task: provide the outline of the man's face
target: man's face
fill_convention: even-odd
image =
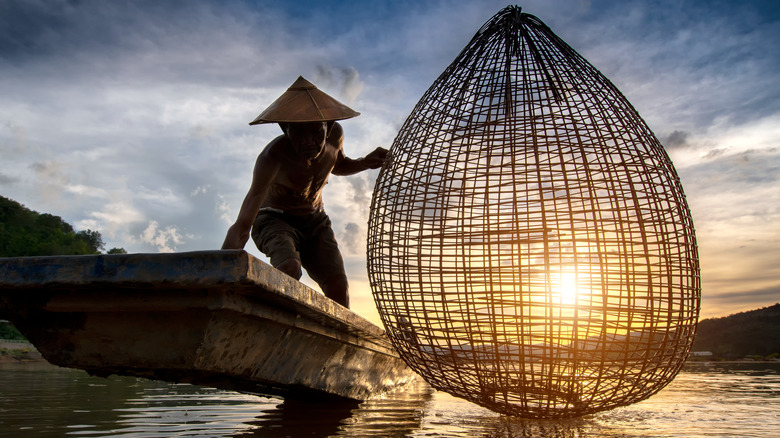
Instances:
[[[306,160],[311,160],[319,156],[325,144],[327,137],[327,122],[312,122],[310,123],[289,123],[286,127],[286,134],[298,156]]]

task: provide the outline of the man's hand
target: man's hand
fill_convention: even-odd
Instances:
[[[243,249],[249,237],[249,232],[240,229],[240,227],[234,224],[229,228],[221,249],[225,250],[232,249]]]
[[[380,168],[386,159],[389,152],[388,150],[381,147],[379,147],[364,157],[362,161],[367,168],[371,169],[375,169]]]

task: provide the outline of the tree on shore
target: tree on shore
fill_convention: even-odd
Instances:
[[[97,231],[89,230],[77,231],[60,217],[45,213],[39,213],[28,209],[16,201],[0,196],[0,257],[101,254],[105,249],[101,234]],[[112,248],[107,254],[126,253],[123,248]]]

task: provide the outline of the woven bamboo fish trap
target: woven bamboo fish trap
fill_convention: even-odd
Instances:
[[[434,387],[504,414],[535,418],[562,418],[596,412],[640,401],[658,392],[674,378],[689,354],[698,318],[700,298],[699,264],[692,220],[676,170],[657,138],[616,87],[537,18],[508,6],[488,21],[423,96],[399,131],[376,183],[369,222],[368,270],[375,301],[388,334],[405,361]]]

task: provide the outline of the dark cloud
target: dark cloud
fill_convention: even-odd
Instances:
[[[351,176],[347,180],[351,187],[353,196],[352,197],[353,202],[358,206],[366,206],[370,202],[372,194],[373,181],[369,181],[368,175],[365,173]]]
[[[743,290],[704,295],[703,299],[707,306],[715,312],[712,316],[718,317],[745,311],[773,305],[780,302],[780,284],[764,288],[751,290]]]
[[[229,7],[222,7],[221,3],[202,1],[139,1],[133,2],[12,0],[0,2],[0,62],[16,70],[25,69],[25,73],[54,79],[70,75],[90,81],[99,76],[104,81],[112,78],[119,81],[144,83],[166,81],[182,83],[215,83],[238,86],[261,82],[274,67],[283,64],[283,57],[276,49],[286,50],[284,42],[289,40],[284,24],[262,4],[250,6],[242,2],[229,2]]]
[[[728,149],[718,148],[717,149],[713,149],[706,153],[703,157],[705,159],[714,159],[718,157],[723,155],[727,150]]]
[[[706,299],[721,304],[731,304],[743,302],[764,302],[772,304],[776,302],[780,301],[780,284],[755,290],[742,290],[727,292],[722,292],[711,295],[707,295]]]
[[[344,99],[346,104],[352,104],[362,91],[364,84],[360,79],[357,70],[353,67],[339,67],[335,68],[328,65],[321,64],[317,66],[315,76],[313,80],[318,87],[326,91],[328,90]]]
[[[122,3],[87,1],[82,2],[26,0],[0,2],[0,56],[6,60],[25,63],[45,58],[78,58],[87,53],[110,53],[119,54],[155,42],[154,33],[149,31],[165,16],[173,16],[173,10],[166,11],[150,2]],[[147,34],[145,42],[137,36]]]
[[[69,26],[68,21],[64,14],[60,13],[62,8],[67,6],[64,2],[48,1],[48,6],[43,2],[32,0],[30,1],[6,1],[0,2],[0,60],[16,62],[31,57],[49,54],[54,52],[56,46],[46,41],[49,35],[57,35],[67,31]]]
[[[704,291],[702,311],[702,319],[706,318],[721,317],[741,312],[753,310],[770,306],[780,302],[780,286],[771,286],[771,287],[754,290],[736,291],[732,292],[712,294]]]
[[[11,185],[16,183],[20,180],[18,178],[5,175],[1,173],[0,174],[0,185]]]
[[[661,141],[664,146],[669,150],[676,149],[688,148],[690,146],[688,140],[690,133],[683,131],[676,130],[662,139]]]
[[[564,28],[549,23],[553,29],[616,84],[654,129],[660,124],[693,133],[717,124],[740,125],[780,111],[780,89],[776,83],[776,73],[780,67],[776,41],[780,40],[779,8],[767,1],[721,2],[659,0],[655,2],[605,2],[592,9],[590,15],[578,16]]]
[[[344,247],[345,252],[349,254],[361,254],[364,243],[364,237],[360,230],[359,225],[353,222],[349,222],[344,225],[344,230],[340,237],[340,245]]]
[[[687,181],[686,188],[692,188],[701,195],[723,192],[725,188],[732,190],[740,189],[745,191],[761,187],[767,187],[780,182],[780,150],[775,149],[753,150],[747,150],[736,153],[729,153],[729,149],[714,149],[704,156],[707,160],[680,170],[681,175]]]
[[[50,185],[58,186],[58,190],[61,190],[61,186],[70,182],[68,177],[63,171],[64,165],[62,162],[54,161],[41,161],[29,165],[29,168],[35,172],[38,178],[38,181]]]

